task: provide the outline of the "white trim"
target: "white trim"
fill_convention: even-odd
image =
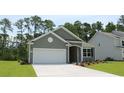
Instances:
[[[67,42],[74,43],[82,43],[82,41],[69,41]]]
[[[75,46],[81,48],[81,46],[77,45],[70,45],[69,47]]]
[[[47,39],[49,43],[52,43],[54,41],[52,37],[50,37]]]
[[[68,42],[66,41],[58,35],[51,31],[52,32],[49,32],[36,38],[31,41],[35,41],[42,38],[47,35],[51,33],[53,35],[62,41],[66,43]]]
[[[35,41],[41,38],[42,38],[47,35],[51,33],[52,32],[48,32],[48,33],[42,35],[30,41]]]
[[[75,46],[81,48],[82,46],[77,45],[73,45],[69,43],[65,45],[70,47]]]
[[[81,47],[81,63],[83,60],[83,47]]]
[[[73,45],[69,43],[64,46],[69,46]]]

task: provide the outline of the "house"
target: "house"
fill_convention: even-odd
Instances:
[[[48,32],[34,39],[29,42],[28,41],[29,51],[29,63],[38,64],[59,64],[68,63],[81,62],[81,61],[90,59],[93,60],[94,58],[94,50],[93,46],[87,43],[86,43],[81,39],[70,31],[64,27],[61,26],[53,31]]]
[[[97,59],[103,60],[107,58],[108,57],[110,57],[114,59],[115,60],[123,60],[124,58],[124,32],[116,31],[111,32],[113,33],[101,32],[96,32],[96,33],[91,39],[88,43],[91,44],[93,44],[95,48],[95,60],[99,60]]]

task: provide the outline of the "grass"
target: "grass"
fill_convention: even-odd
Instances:
[[[16,61],[0,61],[0,77],[35,77],[36,75],[36,74],[32,66],[33,65],[21,65]]]
[[[108,61],[108,63],[101,63],[88,66],[88,68],[89,68],[102,71],[105,72],[106,72],[117,75],[122,76],[124,76],[124,62],[114,61]]]

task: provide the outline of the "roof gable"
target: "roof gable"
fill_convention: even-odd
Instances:
[[[111,38],[116,39],[119,37],[111,33],[103,32],[96,32],[94,36],[88,41],[89,43],[92,42],[97,35],[103,35]]]
[[[67,41],[62,38],[58,35],[51,31],[38,37],[32,40],[31,41],[35,41],[40,39],[50,34],[54,35],[56,37],[65,43],[69,43]],[[29,41],[28,45],[29,44],[32,42]]]
[[[67,35],[68,34],[68,36],[67,37],[72,37],[75,38],[75,40],[80,40],[80,41],[84,41],[75,35],[75,34],[74,34],[72,32],[65,28],[65,27],[60,27],[56,29],[53,31],[48,32],[28,42],[29,45],[31,43],[31,41],[36,41],[36,40],[39,40],[40,38],[42,38],[47,35],[51,33],[52,34],[62,41],[66,43],[67,43],[67,39],[63,37],[64,35],[63,34],[61,35],[56,33],[56,32],[59,32],[61,28],[63,31],[62,33],[65,31],[66,33],[65,35]],[[63,36],[62,36],[63,35]],[[69,36],[70,35],[70,36]]]
[[[70,31],[64,27],[60,26],[62,27],[60,27],[53,31],[55,32],[55,33],[61,37],[66,40],[77,41],[84,41]]]

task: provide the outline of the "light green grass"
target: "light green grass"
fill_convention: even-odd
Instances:
[[[94,64],[87,67],[89,68],[102,71],[106,72],[117,75],[122,76],[124,76],[124,62],[110,61],[107,62],[109,63],[104,63]]]
[[[21,65],[16,61],[0,61],[0,77],[35,77],[36,75],[34,70],[32,66],[33,65]]]

